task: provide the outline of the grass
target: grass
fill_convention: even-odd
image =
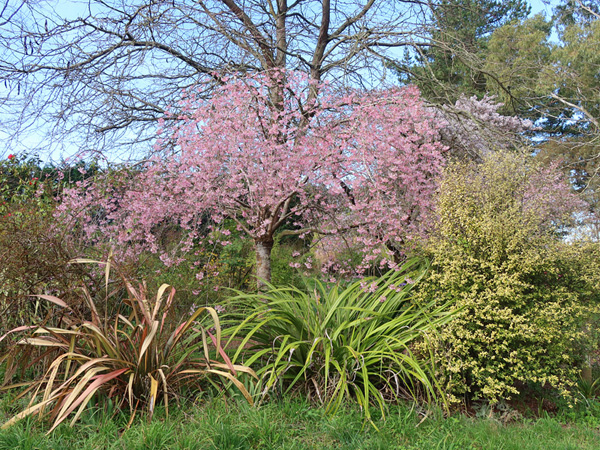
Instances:
[[[88,409],[82,416],[78,425],[72,429],[63,423],[48,436],[44,435],[50,426],[28,418],[0,432],[0,450],[100,449],[145,450],[172,449],[177,450],[232,449],[341,449],[468,450],[541,450],[598,449],[600,438],[600,404],[594,404],[592,408],[571,411],[568,415],[521,420],[506,425],[492,418],[475,419],[460,415],[444,418],[441,414],[433,413],[424,418],[423,412],[404,404],[391,407],[386,421],[379,424],[380,432],[367,425],[361,412],[357,407],[343,406],[337,415],[327,415],[322,408],[315,408],[303,400],[289,400],[269,403],[257,409],[241,402],[215,400],[181,408],[166,419],[162,410],[158,409],[152,423],[140,416],[128,430],[126,416],[112,416],[101,409]],[[10,415],[8,403],[4,400],[0,406],[0,414]]]

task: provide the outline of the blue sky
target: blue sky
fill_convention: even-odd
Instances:
[[[545,4],[540,0],[530,0],[529,2],[532,7],[532,15],[536,14],[540,12],[545,12],[547,17],[550,17],[552,14],[552,6],[547,5],[549,4]],[[554,5],[558,4],[557,0],[551,0],[549,3],[552,5]]]

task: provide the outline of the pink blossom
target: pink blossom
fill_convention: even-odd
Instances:
[[[193,234],[204,221],[216,225],[227,219],[235,222],[236,229],[257,243],[272,242],[280,226],[293,222],[301,238],[310,235],[320,236],[325,260],[337,258],[348,244],[365,256],[357,270],[362,271],[385,258],[383,265],[392,267],[389,251],[427,236],[433,219],[433,200],[444,161],[439,136],[440,126],[432,110],[424,105],[416,88],[408,87],[368,92],[362,91],[339,93],[326,85],[320,86],[321,96],[318,103],[304,104],[311,86],[305,75],[297,72],[276,72],[233,79],[218,89],[210,100],[206,100],[192,89],[186,91],[178,108],[166,114],[172,120],[161,123],[161,138],[157,143],[157,154],[169,152],[164,143],[175,142],[178,150],[164,158],[154,157],[134,175],[124,173],[103,184],[86,180],[75,189],[65,191],[65,200],[56,212],[67,220],[80,221],[89,240],[95,242],[111,239],[131,256],[145,249],[159,254],[166,266],[183,262],[182,254],[192,251],[199,241],[228,245],[229,241],[219,239],[218,227],[203,237]],[[181,245],[165,250],[156,231],[159,223],[172,223],[187,232]],[[281,104],[273,106],[274,81],[281,84]],[[355,270],[346,263],[330,270]],[[105,213],[100,217],[92,213],[100,208]],[[304,267],[313,268],[313,262],[307,261]]]

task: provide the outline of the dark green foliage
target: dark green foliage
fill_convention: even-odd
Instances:
[[[283,239],[276,237],[271,257],[271,283],[275,286],[294,286],[299,287],[303,286],[303,278],[299,270],[289,265],[298,259],[292,256],[296,252],[300,253],[297,249],[302,249],[303,241],[299,239],[295,240]]]
[[[417,84],[425,98],[431,101],[444,104],[453,103],[461,94],[482,97],[487,91],[485,74],[482,67],[489,37],[493,31],[512,20],[524,18],[528,15],[530,8],[524,0],[444,0],[429,3],[432,22],[427,44],[420,47],[420,53],[413,55],[408,54],[405,62],[394,66],[403,82]]]
[[[0,214],[12,212],[8,210],[20,205],[38,199],[43,199],[47,206],[53,205],[54,197],[60,193],[64,187],[68,187],[80,181],[93,176],[101,171],[97,161],[86,162],[82,161],[72,164],[64,162],[57,164],[44,164],[38,156],[24,154],[26,155],[9,155],[10,158],[0,161]]]

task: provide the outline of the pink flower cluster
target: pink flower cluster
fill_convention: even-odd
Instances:
[[[436,116],[442,125],[440,132],[443,143],[448,146],[450,151],[455,155],[464,156],[479,161],[487,155],[496,151],[510,148],[516,144],[520,135],[525,132],[533,129],[533,124],[530,120],[522,119],[516,116],[504,116],[497,111],[504,105],[501,103],[497,103],[494,96],[485,96],[480,100],[475,97],[467,97],[463,96],[457,100],[454,105],[441,107],[436,110]]]

